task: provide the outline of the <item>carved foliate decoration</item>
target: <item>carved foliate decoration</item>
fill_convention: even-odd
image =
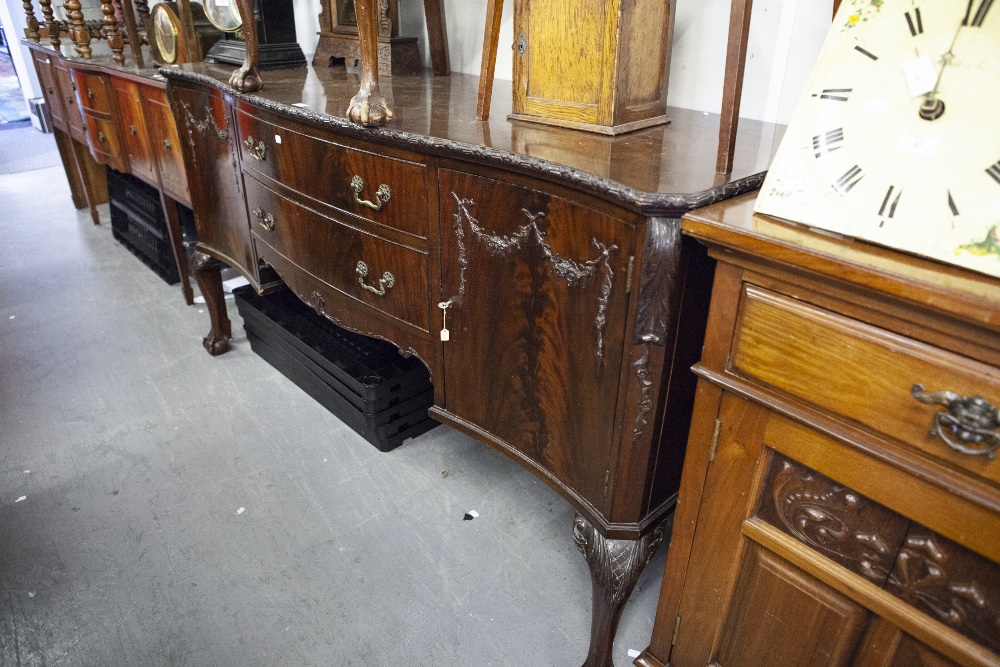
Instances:
[[[661,544],[663,537],[663,525],[659,526],[639,540],[609,539],[601,535],[586,519],[578,515],[574,519],[573,532],[574,542],[585,558],[592,572],[595,595],[599,587],[606,601],[612,607],[623,604],[634,586],[642,570]]]
[[[909,524],[907,519],[820,474],[779,455],[774,455],[762,498],[759,516],[826,556],[880,586],[887,580],[896,553]]]
[[[996,565],[922,526],[915,525],[907,536],[885,588],[908,603],[947,625],[1000,653],[1000,585],[1000,574]]]
[[[317,291],[314,289],[304,301],[320,315],[325,315],[325,298]]]
[[[653,407],[652,388],[653,384],[649,367],[649,344],[642,345],[642,354],[633,364],[635,371],[636,378],[639,384],[640,392],[638,410],[633,427],[633,442],[637,442],[642,437],[649,425],[649,414]]]
[[[601,284],[595,321],[598,368],[600,370],[604,354],[604,343],[603,334],[606,323],[607,308],[613,286],[614,274],[610,264],[611,253],[619,249],[617,245],[606,246],[595,238],[591,241],[598,253],[596,258],[580,261],[564,257],[554,252],[546,237],[547,225],[544,212],[532,213],[525,209],[521,210],[527,220],[514,234],[507,236],[491,233],[485,230],[471,214],[469,209],[476,204],[473,200],[460,197],[453,192],[458,211],[452,215],[454,231],[459,250],[459,264],[460,272],[458,297],[451,301],[460,303],[465,294],[466,282],[465,277],[468,266],[465,229],[467,223],[473,236],[491,256],[502,258],[531,244],[537,245],[548,260],[554,274],[561,279],[571,288],[578,285],[588,285],[600,274]]]
[[[679,220],[658,218],[649,221],[639,293],[635,332],[636,341],[664,346],[667,334],[672,328],[675,307],[671,298],[678,293],[676,287],[679,270],[681,236]]]
[[[179,102],[185,114],[188,138],[189,144],[192,148],[192,155],[195,155],[196,140],[194,136],[194,130],[198,133],[202,139],[206,139],[208,135],[209,130],[213,131],[221,143],[225,144],[229,144],[229,120],[227,116],[226,121],[226,127],[222,128],[218,126],[210,107],[205,108],[205,120],[198,120],[191,110],[191,105],[186,102]]]

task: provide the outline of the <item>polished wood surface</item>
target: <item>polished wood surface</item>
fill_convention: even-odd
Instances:
[[[1000,280],[752,213],[753,196],[745,196],[686,215],[683,229],[707,245],[717,265],[703,359],[695,368],[699,383],[671,545],[651,645],[635,663],[643,666],[748,665],[774,661],[791,665],[997,665],[1000,661],[995,629],[1000,593],[1000,484],[988,449],[998,436],[987,406],[1000,404]],[[920,383],[953,392],[950,405],[927,405]],[[985,406],[984,416],[976,423],[971,414]]]

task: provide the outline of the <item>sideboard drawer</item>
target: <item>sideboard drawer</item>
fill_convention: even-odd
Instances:
[[[255,237],[292,262],[343,294],[425,331],[429,331],[428,260],[426,253],[383,239],[348,226],[295,203],[248,177],[245,181],[247,204]]]
[[[88,115],[84,117],[88,139],[92,154],[97,162],[108,165],[121,172],[126,173],[130,171],[128,157],[117,125],[114,121]]]
[[[1000,461],[954,450],[943,438],[970,449],[981,450],[987,445],[968,438],[963,441],[947,415],[948,407],[940,402],[963,397],[980,397],[993,406],[1000,406],[1000,372],[995,368],[844,316],[752,286],[746,286],[741,301],[740,313],[729,361],[729,370],[789,394],[830,412],[856,421],[873,430],[902,441],[934,457],[996,483],[1000,482]],[[947,391],[955,395],[930,397],[926,394]],[[940,428],[944,436],[931,432]],[[993,432],[995,425],[984,429]]]
[[[288,121],[239,111],[237,115],[241,156],[244,168],[279,182],[306,196],[353,215],[423,238],[427,237],[426,169],[423,164],[372,153],[343,143],[332,135],[315,133]]]
[[[82,108],[110,116],[113,112],[114,106],[114,96],[109,77],[99,74],[87,73],[76,70],[72,70],[77,89],[76,94]]]

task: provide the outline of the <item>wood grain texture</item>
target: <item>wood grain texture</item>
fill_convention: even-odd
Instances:
[[[162,188],[173,198],[190,206],[191,199],[188,181],[183,158],[181,140],[174,117],[163,90],[147,89],[144,102],[144,110],[146,115],[151,146],[159,171]]]
[[[142,93],[139,83],[117,78],[112,81],[119,111],[121,124],[123,128],[123,135],[130,160],[131,173],[158,188],[156,167],[148,133],[146,121],[143,111]]]
[[[483,121],[488,120],[490,111],[499,35],[502,17],[503,0],[487,0],[487,9],[484,32],[476,118]]]

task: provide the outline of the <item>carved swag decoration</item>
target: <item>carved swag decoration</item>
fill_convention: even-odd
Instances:
[[[469,226],[473,236],[491,256],[502,258],[521,249],[528,243],[534,243],[540,248],[552,267],[553,273],[564,281],[568,287],[589,285],[600,273],[602,280],[595,321],[598,371],[602,368],[604,352],[603,334],[606,323],[608,301],[613,288],[614,272],[610,265],[610,254],[618,249],[617,245],[606,246],[595,238],[591,240],[599,254],[594,259],[579,261],[564,257],[554,252],[546,237],[548,226],[545,212],[532,213],[526,209],[521,209],[527,220],[514,234],[507,236],[489,233],[469,211],[476,203],[471,199],[461,198],[452,191],[458,210],[453,215],[453,225],[459,251],[460,276],[458,297],[450,300],[454,303],[460,303],[465,294],[468,263],[465,232],[465,223]]]

